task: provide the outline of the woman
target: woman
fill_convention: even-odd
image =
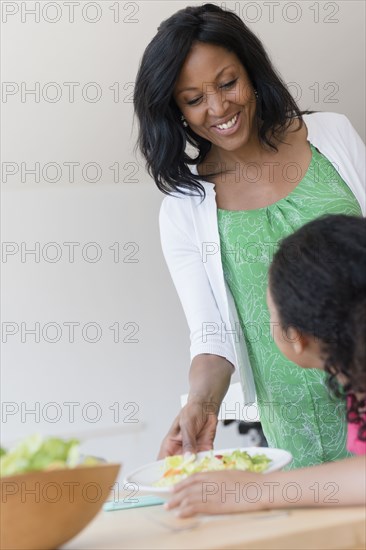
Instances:
[[[179,516],[185,517],[200,513],[225,513],[287,507],[364,505],[366,500],[366,339],[366,218],[337,215],[329,215],[308,223],[282,242],[270,268],[267,301],[274,329],[274,340],[286,357],[305,369],[324,369],[329,375],[328,381],[333,392],[339,393],[339,381],[348,397],[348,449],[357,456],[332,463],[300,469],[295,472],[274,472],[265,476],[236,471],[210,473],[192,476],[176,486],[167,508],[177,510]],[[237,499],[228,490],[234,488]]]
[[[346,117],[332,113],[303,114],[276,73],[261,43],[236,15],[210,4],[182,9],[162,23],[144,53],[136,80],[134,100],[140,127],[139,146],[147,162],[147,168],[160,190],[168,195],[161,204],[160,223],[162,248],[190,328],[191,348],[190,391],[187,405],[179,413],[161,446],[160,457],[188,451],[193,452],[212,448],[217,422],[217,412],[235,368],[239,368],[245,403],[257,400],[264,432],[269,445],[289,450],[294,455],[293,468],[346,457],[345,405],[329,397],[321,371],[301,371],[278,351],[271,337],[269,318],[265,299],[268,268],[276,242],[305,223],[325,213],[360,215],[365,203],[364,149],[362,142]],[[298,413],[296,419],[282,413],[294,404]],[[199,151],[196,157],[189,156],[186,145]],[[336,422],[343,415],[343,430]],[[334,420],[325,424],[324,417]]]

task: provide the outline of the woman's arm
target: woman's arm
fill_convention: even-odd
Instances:
[[[269,474],[256,474],[237,471],[218,472],[193,475],[174,487],[171,499],[165,506],[169,509],[176,508],[179,517],[187,517],[201,513],[208,514],[217,514],[264,510],[281,508],[365,505],[366,501],[366,456],[364,455],[311,467],[284,472],[276,472]]]
[[[225,358],[236,367],[236,358],[235,351],[231,342],[222,332],[223,320],[216,301],[205,267],[202,248],[204,244],[197,241],[191,208],[196,207],[191,205],[187,199],[171,197],[167,196],[162,203],[159,218],[161,245],[165,260],[185,314],[190,331],[191,355],[191,363],[196,355],[207,354],[220,356]]]
[[[214,407],[215,404],[217,408],[216,413],[218,413],[219,408],[229,386],[231,377],[234,371],[233,365],[225,358],[220,356],[208,354],[201,354],[193,358],[189,375],[190,389],[188,398],[188,402],[196,401],[209,403]]]
[[[189,376],[190,388],[187,405],[182,409],[174,421],[167,435],[163,440],[159,454],[159,459],[169,455],[211,449],[216,431],[218,410],[229,385],[231,376],[234,370],[234,352],[230,343],[222,340],[222,335],[218,329],[215,334],[206,335],[205,328],[208,322],[211,326],[222,327],[222,319],[210,285],[201,254],[201,248],[195,240],[193,221],[190,217],[190,206],[187,199],[167,197],[162,203],[159,220],[162,249],[169,270],[185,313],[190,330],[191,350],[191,366]],[[185,201],[183,209],[182,201]]]
[[[217,427],[217,417],[220,405],[229,385],[233,367],[224,357],[207,354],[200,354],[193,359],[189,375],[190,387],[187,404],[180,411],[163,441],[160,449],[158,458],[163,458],[167,456],[189,452],[193,453],[212,449]]]

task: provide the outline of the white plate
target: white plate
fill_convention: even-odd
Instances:
[[[139,492],[146,492],[156,494],[166,495],[170,492],[168,487],[157,487],[152,485],[161,478],[164,470],[164,459],[163,459],[139,468],[127,475],[124,481],[125,484],[133,484]],[[241,451],[246,451],[249,455],[264,454],[272,461],[267,469],[263,472],[264,474],[279,470],[292,461],[292,455],[287,451],[275,448],[259,447],[244,447],[238,449]],[[214,454],[230,454],[239,448],[228,449],[218,450],[214,449]],[[197,453],[197,457],[203,457],[210,454],[211,451]]]

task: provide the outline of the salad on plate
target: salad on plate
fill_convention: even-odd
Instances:
[[[268,468],[272,460],[264,454],[258,454],[250,455],[245,451],[236,450],[228,454],[215,454],[213,450],[209,455],[198,457],[194,454],[188,456],[178,455],[166,457],[163,466],[163,473],[160,479],[154,483],[154,487],[169,487],[181,481],[190,475],[195,473],[225,470],[244,470],[252,472],[263,472]]]

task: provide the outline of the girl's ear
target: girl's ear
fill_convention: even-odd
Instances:
[[[301,355],[304,351],[306,347],[306,337],[299,331],[297,329],[293,327],[289,327],[287,331],[288,340],[292,346],[294,351],[296,355]]]

